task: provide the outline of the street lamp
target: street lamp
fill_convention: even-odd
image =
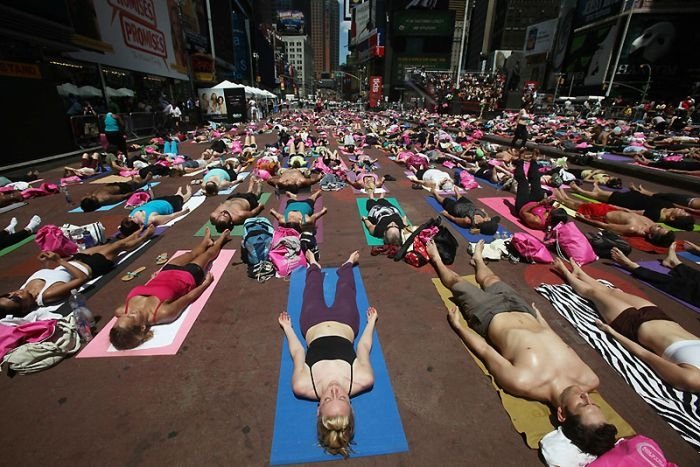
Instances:
[[[648,74],[646,83],[642,94],[641,103],[644,103],[646,98],[647,93],[649,88],[651,79],[652,71],[651,65],[646,63],[640,65],[640,68],[647,68]]]

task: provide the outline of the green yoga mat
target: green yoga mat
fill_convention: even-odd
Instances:
[[[9,253],[34,240],[36,235],[32,235],[24,239],[19,242],[9,246],[1,250],[0,251],[0,257],[5,255]]]
[[[573,193],[573,197],[574,196],[586,201],[593,203],[600,203],[600,201],[593,199],[577,193]],[[656,223],[660,225],[666,229],[672,231],[682,231],[684,230],[673,227],[661,222]],[[693,231],[696,232],[700,232],[700,224],[695,224]]]
[[[208,221],[193,235],[196,237],[203,237],[205,232],[206,228],[210,229],[212,237],[217,237],[221,234],[216,231],[215,226]],[[243,236],[244,231],[242,225],[238,225],[234,227],[231,233],[231,236]],[[272,193],[262,193],[259,202],[260,204],[265,205],[270,198]]]
[[[367,228],[364,224],[364,222],[361,222],[366,241],[369,246],[379,246],[383,245],[383,240],[379,238],[372,236]],[[359,213],[361,217],[367,216],[368,212],[366,208],[366,203],[369,198],[357,198],[356,200]],[[405,213],[396,199],[392,197],[390,198],[383,198],[386,200],[398,209],[401,215],[401,216],[405,216]]]

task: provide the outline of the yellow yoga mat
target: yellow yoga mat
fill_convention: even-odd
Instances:
[[[556,429],[551,423],[552,412],[549,406],[542,403],[513,396],[505,392],[496,384],[494,379],[482,362],[467,348],[469,353],[483,373],[489,377],[494,388],[498,393],[502,403],[512,422],[515,429],[520,433],[525,435],[527,445],[532,449],[538,449],[539,441],[547,434]],[[593,392],[590,397],[599,405],[610,423],[616,426],[618,431],[617,437],[628,437],[636,434],[632,428],[597,392]],[[452,293],[442,284],[438,278],[431,279],[448,310],[455,305],[450,299]],[[474,275],[462,277],[469,282],[477,286]],[[461,321],[466,325],[464,318],[460,317]]]

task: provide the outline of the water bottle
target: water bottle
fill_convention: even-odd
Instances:
[[[68,205],[73,205],[73,202],[70,194],[66,186],[61,186],[60,190],[63,194]]]
[[[75,289],[73,288],[69,302],[72,312],[76,319],[77,329],[82,340],[87,343],[91,341],[93,337],[92,330],[95,326],[95,321],[93,316],[86,304],[85,297]]]
[[[85,249],[95,246],[95,240],[87,229],[82,230],[82,236],[83,244]]]

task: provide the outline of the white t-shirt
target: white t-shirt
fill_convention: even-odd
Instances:
[[[424,172],[422,179],[423,181],[435,183],[438,187],[447,180],[451,180],[450,174],[437,169],[429,169]]]

